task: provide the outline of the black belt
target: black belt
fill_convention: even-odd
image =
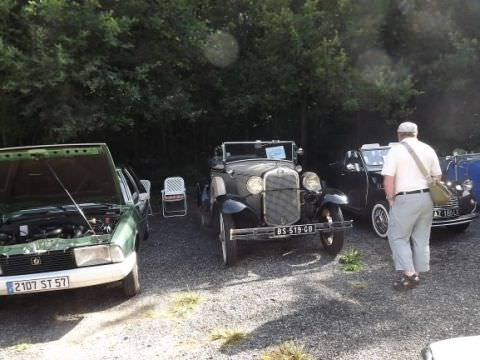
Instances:
[[[402,195],[413,194],[420,193],[429,192],[429,190],[427,187],[426,189],[414,190],[415,191],[400,192],[395,195],[395,196]]]

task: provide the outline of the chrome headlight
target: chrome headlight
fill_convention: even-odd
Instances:
[[[462,184],[464,191],[471,191],[473,187],[473,183],[472,180],[468,179],[466,180],[462,183]]]
[[[111,245],[110,247],[110,251],[111,261],[114,263],[121,262],[125,259],[123,251],[120,246],[115,245]]]
[[[304,188],[310,191],[314,191],[317,192],[321,190],[321,185],[319,177],[315,173],[311,172],[306,172],[303,177],[302,183],[303,183]]]
[[[255,176],[253,176],[249,178],[246,184],[247,190],[252,194],[258,194],[262,192],[263,190],[263,181],[261,177]]]
[[[88,246],[74,249],[74,254],[76,263],[78,267],[90,266],[110,263],[115,262],[120,262],[124,260],[123,252],[122,252],[121,248],[115,245],[114,246],[104,245],[98,245],[96,246]]]

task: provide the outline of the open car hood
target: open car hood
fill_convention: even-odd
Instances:
[[[25,210],[55,206],[72,205],[71,200],[56,177],[60,180],[77,203],[99,203],[122,204],[123,202],[113,160],[106,144],[77,144],[73,145],[55,145],[8,148],[0,149],[0,214],[4,214]]]

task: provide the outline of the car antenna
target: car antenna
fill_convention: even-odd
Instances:
[[[46,159],[45,158],[45,163],[47,166],[49,170],[65,192],[68,196],[89,227],[93,233],[95,235],[97,234],[96,233],[92,226],[86,217],[83,211],[77,203],[66,187],[64,185],[54,170]]]

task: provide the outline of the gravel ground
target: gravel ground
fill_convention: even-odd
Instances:
[[[394,278],[388,243],[375,237],[367,224],[359,219],[347,234],[345,247],[360,250],[364,266],[359,273],[346,273],[341,270],[338,260],[327,255],[313,238],[242,245],[241,261],[234,268],[226,269],[221,264],[220,246],[211,233],[199,227],[194,208],[187,218],[164,219],[155,215],[153,234],[140,250],[141,294],[130,300],[123,299],[121,290],[114,285],[13,297],[0,306],[0,359],[132,359],[259,359],[261,355],[284,341],[294,339],[317,359],[392,359],[419,359],[421,349],[429,342],[455,336],[478,335],[480,327],[480,291],[478,271],[480,225],[477,220],[464,234],[453,234],[443,230],[433,232],[431,248],[432,270],[417,289],[402,293],[395,292],[390,286]],[[195,291],[201,295],[201,302],[183,318],[170,312],[174,298],[185,291]],[[209,332],[218,328],[238,329],[248,333],[248,337],[237,345],[223,346],[209,339]]]

